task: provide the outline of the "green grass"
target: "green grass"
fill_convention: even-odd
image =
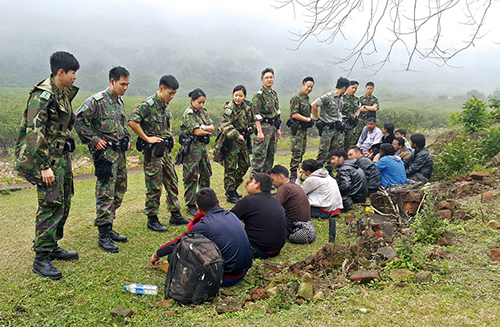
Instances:
[[[356,326],[416,326],[485,326],[500,325],[498,310],[500,303],[500,267],[493,265],[488,257],[490,248],[500,246],[500,233],[486,228],[480,218],[448,225],[457,235],[455,246],[448,248],[448,259],[435,264],[441,268],[446,262],[448,274],[433,273],[433,282],[427,285],[410,282],[406,288],[398,288],[384,275],[383,282],[369,286],[356,285],[342,279],[332,282],[331,290],[326,293],[324,301],[299,305],[292,302],[289,310],[277,310],[273,299],[259,301],[237,313],[217,315],[214,302],[194,307],[175,305],[168,309],[158,308],[156,303],[163,298],[165,272],[149,268],[148,258],[159,246],[183,232],[185,228],[169,226],[169,232],[164,234],[155,233],[145,230],[146,219],[143,213],[145,187],[142,173],[129,175],[129,189],[115,221],[115,229],[129,237],[130,243],[119,244],[120,254],[105,253],[97,247],[97,231],[93,224],[95,212],[94,181],[76,182],[71,211],[65,230],[65,236],[59,245],[68,250],[78,250],[81,258],[75,262],[56,262],[56,266],[62,270],[64,277],[58,281],[43,279],[30,271],[34,255],[31,249],[36,208],[36,190],[29,189],[0,196],[0,295],[0,325],[11,326],[122,326],[125,322],[111,318],[110,311],[119,306],[134,309],[134,314],[129,321],[136,326],[333,326],[339,325]],[[319,236],[312,245],[294,245],[287,242],[279,256],[270,261],[291,263],[304,259],[321,248],[328,238],[328,221],[313,220]],[[239,299],[246,299],[250,290],[266,284],[260,277],[263,270],[259,264],[255,264],[244,281],[231,288]],[[158,296],[138,296],[122,290],[124,284],[141,283],[158,285],[160,290]],[[223,168],[214,162],[212,185],[219,197],[221,206],[229,210],[232,206],[225,201],[222,179]],[[337,242],[353,242],[356,237],[356,230],[339,220]],[[487,218],[496,212],[496,203],[484,206]],[[276,157],[276,164],[289,165],[289,156]],[[477,208],[479,204],[477,198],[466,202],[467,208]],[[160,219],[166,223],[167,214],[164,203],[160,211]],[[421,247],[426,254],[437,248],[434,244]],[[313,158],[316,152],[307,152],[305,158]],[[360,308],[368,309],[367,313],[361,313]],[[184,193],[180,182],[180,194]]]

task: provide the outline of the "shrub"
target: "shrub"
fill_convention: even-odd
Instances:
[[[499,153],[500,151],[500,128],[492,128],[488,129],[487,134],[481,139],[480,144],[482,151],[486,157],[492,157]]]
[[[484,127],[488,126],[489,122],[487,110],[488,104],[481,100],[479,100],[474,96],[464,103],[462,107],[463,108],[462,113],[458,114],[458,121],[464,124],[467,130],[474,132]]]
[[[410,239],[402,239],[395,251],[399,256],[392,261],[386,264],[386,269],[407,269],[413,271],[417,271],[422,269],[424,261],[421,247],[417,244],[413,244]]]
[[[473,168],[475,164],[480,164],[484,158],[482,150],[477,142],[470,141],[466,136],[459,136],[455,141],[444,145],[442,150],[439,154],[435,156],[435,162],[434,166],[433,177],[439,179],[452,179],[457,176],[468,172]]]
[[[437,240],[444,233],[446,229],[446,225],[445,221],[439,217],[435,208],[434,203],[431,202],[426,205],[422,213],[418,216],[416,221],[413,225],[413,227],[416,231],[414,241],[425,244],[434,244]]]

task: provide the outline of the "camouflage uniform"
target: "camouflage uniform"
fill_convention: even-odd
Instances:
[[[360,97],[359,98],[360,107],[365,106],[371,106],[375,104],[376,103],[378,107],[378,110],[380,110],[380,107],[378,98],[372,95],[373,96],[368,97],[364,95]],[[369,112],[364,112],[360,113],[360,118],[362,127],[363,126],[365,126],[368,119],[368,118],[372,117],[376,118],[376,111],[367,111]]]
[[[37,185],[38,207],[36,218],[35,236],[33,249],[38,252],[50,252],[57,246],[57,242],[63,237],[63,229],[69,213],[72,197],[74,193],[72,168],[69,154],[65,147],[66,140],[69,136],[74,123],[74,115],[71,102],[79,90],[73,86],[65,88],[61,93],[51,77],[36,85],[31,91],[21,124],[15,150],[15,164],[20,176]],[[48,186],[42,182],[41,171],[51,167],[55,177],[55,181],[52,186]]]
[[[162,184],[165,188],[166,192],[166,201],[169,212],[178,212],[181,208],[177,197],[178,193],[178,178],[168,149],[165,149],[162,157],[155,157],[153,146],[150,163],[144,163],[146,193],[145,214],[148,216],[157,216],[159,212],[160,201],[162,192]],[[140,124],[143,131],[148,137],[154,136],[159,137],[164,139],[173,137],[170,131],[172,115],[168,108],[168,104],[161,102],[156,93],[142,102],[131,114],[128,120]]]
[[[344,148],[347,152],[347,148],[353,145],[356,145],[360,134],[364,126],[358,119],[358,123],[355,127],[348,123],[346,124],[346,128],[344,132]],[[346,92],[343,98],[344,101],[342,111],[343,118],[349,121],[353,119],[356,113],[360,106],[358,97],[354,96],[349,96]]]
[[[108,88],[101,92],[95,94],[88,98],[77,111],[75,127],[83,144],[87,144],[91,153],[95,159],[100,156],[112,163],[111,168],[111,176],[106,184],[97,180],[95,193],[96,197],[96,213],[95,226],[102,226],[112,224],[115,217],[115,212],[121,205],[124,195],[127,190],[127,172],[125,152],[118,149],[113,149],[113,145],[125,138],[131,139],[126,126],[126,119],[123,100],[120,96],[115,99]],[[101,138],[108,143],[105,150],[99,151],[95,147]]]
[[[253,156],[252,161],[252,170],[250,175],[252,176],[257,173],[268,173],[274,165],[274,156],[276,151],[277,137],[277,132],[278,128],[273,124],[266,121],[279,119],[281,112],[279,108],[279,103],[276,91],[273,90],[269,91],[263,86],[253,97],[252,102],[252,110],[257,120],[261,122],[261,128],[264,135],[264,141],[259,141],[257,135],[254,135],[252,152]]]
[[[343,104],[343,100],[334,91],[330,91],[316,100],[318,107],[321,107],[319,119],[330,126],[325,126],[321,137],[320,138],[320,142],[318,154],[316,160],[321,167],[325,166],[330,173],[335,168],[331,163],[331,154],[335,149],[343,147],[344,139],[344,135],[333,126],[335,121],[339,121],[341,117],[341,113]]]
[[[243,179],[250,166],[250,159],[251,145],[246,139],[242,141],[238,139],[242,132],[250,132],[255,130],[255,117],[251,108],[245,101],[238,107],[232,100],[224,105],[224,111],[218,132],[218,135],[222,133],[223,137],[219,139],[221,143],[227,140],[232,140],[232,147],[224,159],[224,187],[227,193],[237,190],[243,181]],[[247,134],[248,139],[251,136]]]
[[[307,129],[298,128],[295,136],[291,136],[292,141],[291,146],[291,150],[292,154],[290,164],[290,170],[291,174],[296,176],[296,172],[298,169],[301,162],[307,146]],[[309,117],[311,113],[311,106],[309,102],[309,96],[303,93],[304,92],[300,92],[291,98],[290,103],[290,118],[295,113],[300,114],[305,117]]]
[[[200,188],[210,187],[210,179],[212,172],[210,162],[208,158],[207,145],[201,142],[195,141],[191,143],[188,155],[184,157],[183,166],[183,179],[185,191],[184,198],[187,206],[192,206],[196,205],[196,199],[197,185]],[[207,126],[213,124],[213,122],[204,108],[200,110],[196,110],[190,106],[185,111],[182,117],[181,126],[181,130],[195,139],[198,137],[193,134],[193,132],[196,128],[201,128],[201,124]]]

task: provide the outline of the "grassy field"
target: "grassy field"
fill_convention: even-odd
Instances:
[[[213,302],[194,307],[175,305],[170,309],[158,308],[157,301],[163,299],[165,272],[149,268],[148,257],[161,245],[183,232],[186,227],[170,227],[167,234],[154,233],[146,230],[143,212],[144,200],[144,183],[142,174],[129,175],[129,189],[115,221],[115,229],[129,237],[130,243],[119,244],[120,254],[104,253],[97,245],[97,231],[93,224],[95,210],[94,181],[76,182],[70,217],[65,229],[66,235],[59,245],[68,250],[78,250],[81,258],[75,262],[56,262],[56,266],[62,270],[64,277],[58,281],[43,279],[30,271],[34,255],[30,249],[34,233],[34,220],[36,208],[36,191],[31,189],[0,196],[0,253],[0,326],[122,326],[125,322],[112,318],[109,312],[120,305],[135,310],[129,322],[136,326],[246,326],[250,325],[267,326],[417,326],[487,326],[500,325],[498,310],[500,303],[500,267],[492,264],[488,256],[491,248],[500,246],[500,233],[487,228],[480,218],[448,224],[448,229],[456,234],[455,244],[447,249],[447,259],[432,263],[434,269],[432,282],[427,284],[408,282],[406,287],[399,287],[389,279],[383,270],[383,281],[362,286],[339,278],[323,301],[298,304],[291,298],[286,305],[274,298],[259,301],[236,313],[218,315]],[[319,236],[312,245],[294,245],[287,243],[279,256],[270,261],[292,263],[304,259],[318,250],[328,240],[328,221],[313,220]],[[239,299],[247,299],[250,290],[266,285],[261,278],[264,268],[256,261],[244,281],[231,288]],[[123,286],[132,283],[157,284],[160,290],[157,296],[138,296],[123,290]],[[221,206],[227,209],[231,208],[223,196],[222,167],[213,163],[212,186],[220,197]],[[357,232],[340,220],[338,224],[337,243],[354,242]],[[417,247],[427,263],[427,255],[439,247],[435,245]],[[466,208],[479,208],[478,198],[471,198],[463,203]],[[497,205],[493,202],[482,209],[495,215]],[[276,157],[276,163],[288,165],[290,156]],[[161,219],[166,222],[167,215],[164,204],[160,212]],[[306,158],[314,158],[315,152],[307,152]],[[179,184],[181,195],[184,188]]]

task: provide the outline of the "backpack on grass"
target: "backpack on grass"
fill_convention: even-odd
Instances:
[[[176,246],[169,258],[169,268],[167,274],[165,286],[165,298],[171,298],[182,304],[187,304],[192,303],[199,304],[215,297],[218,293],[222,280],[224,268],[224,262],[219,249],[216,244],[201,234],[195,234],[187,233]]]

